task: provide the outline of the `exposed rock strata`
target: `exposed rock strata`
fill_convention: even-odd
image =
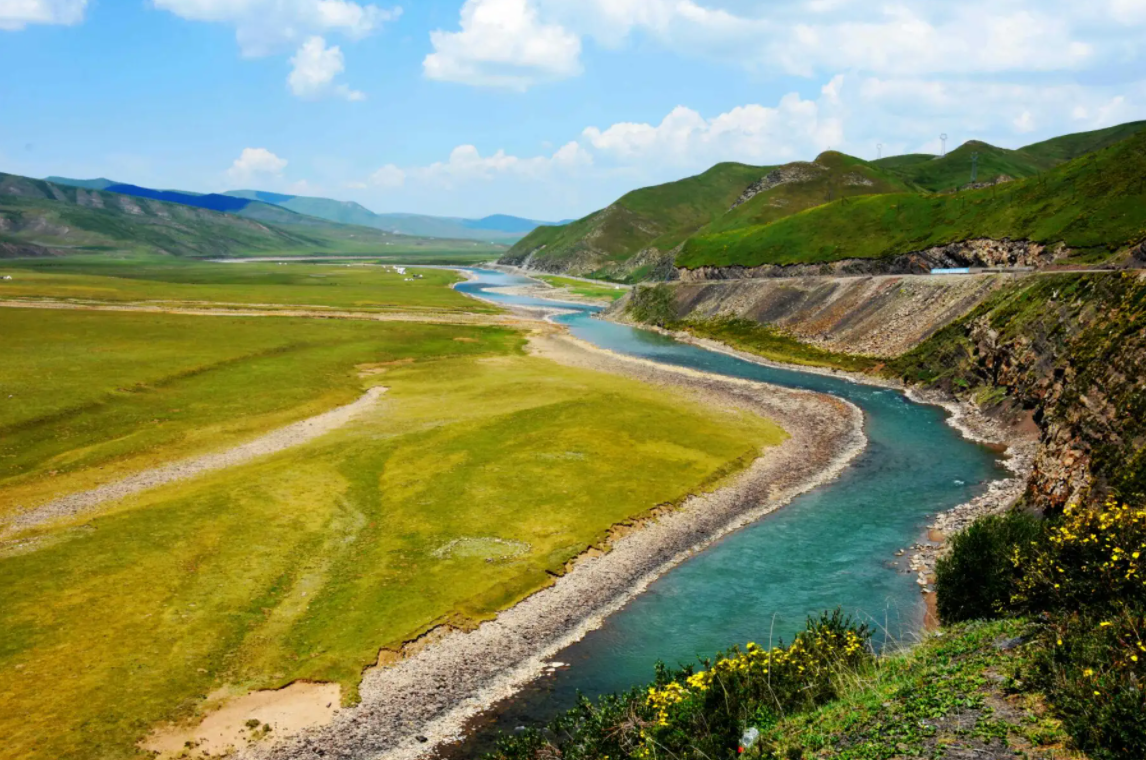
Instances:
[[[894,357],[918,345],[940,328],[969,312],[1009,279],[1005,274],[979,277],[873,277],[869,278],[825,277],[709,283],[683,283],[672,287],[678,318],[740,317],[774,325],[804,342],[835,351],[881,357]],[[622,311],[625,302],[611,310],[611,314]]]
[[[828,171],[827,167],[815,163],[805,162],[799,162],[786,165],[774,170],[761,179],[749,186],[729,209],[730,212],[758,195],[783,185],[810,181],[816,179],[820,175]],[[866,181],[869,185],[873,183]]]
[[[677,277],[684,282],[843,275],[893,275],[926,274],[938,268],[981,267],[989,268],[1006,267],[1037,267],[1049,264],[1070,253],[1063,247],[1049,247],[1030,241],[975,239],[930,248],[897,256],[872,259],[847,259],[821,264],[765,265],[754,267],[732,266],[719,267],[677,268]]]

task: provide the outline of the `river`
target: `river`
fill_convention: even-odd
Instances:
[[[441,751],[448,758],[474,757],[492,748],[498,732],[543,723],[574,704],[578,693],[593,697],[649,682],[658,659],[671,664],[690,662],[738,643],[789,640],[808,616],[839,607],[877,627],[877,648],[910,641],[921,631],[924,609],[915,576],[906,572],[907,557],[895,558],[895,553],[921,541],[931,517],[984,493],[989,482],[1008,476],[995,452],[967,440],[945,422],[945,410],[911,402],[903,394],[834,377],[767,367],[672,340],[662,335],[594,318],[596,308],[488,292],[492,288],[532,283],[524,277],[473,268],[476,279],[457,286],[458,291],[506,304],[570,308],[574,313],[555,318],[579,338],[615,352],[709,372],[827,393],[849,400],[863,409],[869,446],[839,479],[794,500],[789,506],[728,537],[670,571],[598,629],[553,658],[557,668],[478,721],[467,741]]]

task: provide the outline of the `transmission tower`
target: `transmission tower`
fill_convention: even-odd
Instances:
[[[940,135],[940,137],[942,143],[942,147],[941,156],[944,157],[946,156],[946,143],[948,139],[948,134],[944,133]]]
[[[979,153],[975,151],[972,155],[972,163],[971,184],[975,183],[977,179]]]
[[[877,149],[878,159],[882,159],[882,150],[883,146],[882,143],[878,143],[880,144],[877,144]]]

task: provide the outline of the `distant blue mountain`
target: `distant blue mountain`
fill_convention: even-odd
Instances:
[[[486,230],[513,233],[527,234],[538,227],[547,223],[535,221],[513,216],[498,214],[475,220],[462,220],[462,225],[469,229]]]
[[[360,225],[411,236],[442,238],[513,241],[522,237],[540,226],[559,226],[569,222],[541,222],[503,214],[492,215],[481,219],[467,219],[410,214],[378,214],[356,203],[254,190],[238,190],[225,193],[199,194],[174,190],[158,190],[104,179],[84,180],[52,177],[47,180],[58,184],[101,190],[203,208],[218,212],[238,214],[265,222],[289,224],[301,223],[306,216],[343,224]],[[278,209],[281,216],[276,216],[271,209]]]
[[[128,184],[114,184],[102,189],[107,191],[139,197],[197,207],[225,213],[237,213],[243,210],[253,202],[249,199],[239,198],[217,194],[199,195],[174,191],[155,190]]]

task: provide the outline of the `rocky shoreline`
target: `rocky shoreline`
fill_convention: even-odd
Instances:
[[[828,396],[661,365],[607,352],[546,326],[530,339],[531,352],[573,366],[627,375],[654,384],[678,388],[706,402],[750,410],[774,420],[791,434],[786,442],[769,450],[718,491],[690,496],[680,508],[663,511],[636,530],[618,532],[607,552],[588,552],[551,585],[470,632],[443,630],[434,633],[434,643],[393,664],[368,670],[360,686],[360,704],[337,712],[331,725],[309,730],[272,746],[253,745],[242,752],[239,757],[281,760],[378,757],[407,760],[423,756],[437,745],[460,738],[469,719],[486,710],[544,672],[547,659],[593,630],[661,575],[719,538],[787,504],[792,498],[838,476],[865,447],[862,411],[848,402]]]

